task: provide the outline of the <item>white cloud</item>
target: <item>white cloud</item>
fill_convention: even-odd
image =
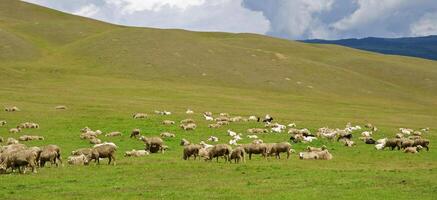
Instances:
[[[199,6],[205,3],[205,0],[105,0],[106,4],[113,5],[120,8],[121,11],[128,14],[132,14],[133,12],[144,11],[151,11],[158,12],[162,10],[162,9],[166,7],[178,9],[185,10],[190,7],[195,6]]]
[[[73,14],[87,17],[93,17],[93,15],[95,15],[98,11],[99,13],[99,8],[93,4],[88,4],[90,5],[87,5],[74,12],[73,13]]]
[[[411,31],[412,35],[417,36],[437,35],[437,12],[435,13],[428,13],[423,16],[418,22],[414,23],[411,27]]]

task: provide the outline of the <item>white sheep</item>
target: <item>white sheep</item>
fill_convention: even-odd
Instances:
[[[253,116],[249,116],[248,120],[251,121],[256,121],[259,119],[257,117],[252,115]]]
[[[295,128],[296,126],[296,124],[294,123],[289,123],[291,124],[286,125],[291,128]]]
[[[209,141],[214,142],[218,142],[219,140],[219,138],[215,136],[211,136],[206,140]]]
[[[203,115],[206,121],[214,121],[214,118],[210,116],[203,114],[205,115]]]
[[[303,140],[303,142],[312,142],[313,140],[317,140],[317,138],[312,136],[307,136],[305,137],[304,135]]]
[[[371,137],[373,133],[372,131],[365,131],[360,134],[364,137]]]
[[[247,135],[248,138],[253,139],[257,139],[259,137],[256,135]]]
[[[234,145],[234,146],[238,145],[237,140],[233,139],[232,138],[229,142],[230,145]]]
[[[380,144],[376,144],[375,147],[376,150],[382,150],[384,148],[385,144],[386,143],[378,143]]]
[[[279,126],[271,128],[271,132],[276,133],[282,133],[283,129],[280,127]]]
[[[233,136],[237,135],[237,133],[233,131],[229,130],[227,130],[228,135],[232,137],[235,137]]]
[[[203,141],[202,140],[199,144],[202,146],[204,147],[202,148],[210,148],[214,146],[212,145],[208,144]]]
[[[190,110],[192,109],[187,109],[186,112],[186,114],[194,114],[194,111]]]

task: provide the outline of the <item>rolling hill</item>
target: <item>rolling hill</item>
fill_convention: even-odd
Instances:
[[[308,40],[302,41],[307,43],[328,44],[333,44],[340,45],[363,50],[387,54],[409,56],[416,57],[434,60],[437,60],[437,36],[427,36],[425,37],[419,37],[397,38],[378,38],[372,37],[360,39],[353,39],[331,40]]]
[[[92,198],[103,199],[292,199],[316,199],[322,196],[331,199],[409,199],[413,198],[432,199],[435,194],[437,157],[433,145],[436,139],[437,103],[437,61],[399,56],[389,56],[335,45],[313,44],[285,40],[252,34],[237,34],[214,32],[196,32],[119,26],[72,15],[14,0],[3,0],[0,4],[0,106],[18,106],[23,111],[11,113],[0,111],[0,120],[6,120],[9,124],[0,128],[0,137],[7,138],[26,134],[44,136],[46,140],[25,142],[29,146],[56,144],[61,147],[65,167],[48,166],[31,175],[0,175],[0,195],[0,199],[45,199],[49,198],[82,199]],[[348,121],[354,124],[374,123],[378,128],[375,138],[394,137],[400,127],[422,128],[430,127],[431,131],[424,136],[432,141],[430,151],[412,155],[390,150],[376,151],[372,145],[365,145],[358,139],[359,133],[354,133],[355,147],[346,149],[341,143],[321,139],[309,144],[302,143],[292,144],[296,151],[303,151],[308,145],[317,146],[326,145],[335,157],[330,161],[300,161],[295,154],[289,160],[263,159],[257,156],[243,164],[236,164],[182,160],[182,148],[178,143],[183,137],[196,144],[212,135],[219,137],[221,143],[228,143],[227,128],[245,134],[247,129],[265,126],[257,122],[236,123],[217,129],[210,129],[200,113],[207,111],[243,116],[271,114],[279,124],[295,122],[299,128],[307,128],[315,133],[319,127],[343,128]],[[102,141],[111,141],[118,145],[116,166],[99,165],[81,166],[70,166],[64,161],[72,150],[90,146],[88,141],[79,139],[79,130],[86,126],[106,132],[121,131],[124,136],[112,138],[101,136]],[[140,158],[123,157],[124,151],[144,148],[143,142],[128,137],[133,128],[140,128],[144,136],[155,136],[164,131],[175,133],[177,137],[164,140],[169,147],[168,152]],[[176,125],[163,127],[162,119],[178,121],[192,117],[199,125],[195,131],[185,132]],[[41,129],[26,130],[18,134],[7,133],[9,129],[25,121],[39,122]],[[268,133],[258,136],[265,142],[289,141],[289,135]],[[136,112],[144,112],[150,114],[146,120],[132,120],[132,114]],[[173,111],[171,116],[154,115],[153,110]],[[62,111],[53,109],[57,105],[66,105],[69,109]],[[195,111],[195,115],[184,114],[188,108]],[[245,136],[241,143],[251,143]]]

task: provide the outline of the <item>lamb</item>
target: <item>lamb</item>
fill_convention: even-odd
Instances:
[[[222,126],[219,124],[209,124],[208,127],[211,128],[219,128]]]
[[[376,144],[385,144],[387,140],[387,138],[381,138],[383,139],[378,139],[376,142]]]
[[[216,158],[218,163],[218,157],[224,157],[225,161],[227,161],[229,160],[230,154],[232,151],[232,147],[226,144],[218,144],[214,146],[209,150],[208,159],[211,160],[215,158]]]
[[[181,124],[180,126],[183,130],[187,131],[194,130],[196,129],[197,125],[193,123],[189,123],[187,124]]]
[[[229,161],[234,160],[234,163],[239,163],[241,161],[245,162],[245,153],[246,155],[244,148],[240,146],[241,147],[238,147],[232,150],[231,154],[230,155]]]
[[[135,137],[136,139],[139,135],[140,137],[140,129],[136,128],[137,129],[133,129],[131,133],[130,138]]]
[[[266,118],[262,121],[265,123],[268,123],[266,122],[270,123],[274,120],[273,119],[268,113],[265,117]]]
[[[92,152],[92,148],[82,148],[75,150],[71,152],[72,157],[73,156],[77,156],[81,155],[90,156]]]
[[[232,137],[236,135],[237,135],[237,133],[228,129],[227,131],[228,135]]]
[[[100,158],[108,158],[108,166],[113,160],[113,165],[116,165],[116,160],[115,156],[117,147],[115,144],[111,143],[102,143],[104,144],[99,144],[94,146],[92,149],[91,155],[89,157],[89,161],[96,160],[94,161],[98,163],[96,164],[100,164],[99,162]]]
[[[117,131],[116,132],[112,132],[105,134],[105,137],[109,137],[122,136],[122,133]]]
[[[0,120],[0,127],[6,125],[8,123],[4,120]]]
[[[313,140],[317,140],[317,138],[316,137],[308,136],[303,136],[303,142],[308,143],[308,142],[312,142]]]
[[[9,128],[9,133],[18,133],[22,131],[22,129],[20,128],[11,128],[10,130]]]
[[[19,142],[19,141],[13,138],[8,138],[7,141],[7,145],[18,144]]]
[[[90,144],[101,144],[102,142],[100,139],[96,138],[92,138],[89,140]]]
[[[175,134],[167,132],[162,132],[160,135],[161,138],[166,138],[175,137]]]
[[[291,144],[287,142],[283,142],[281,143],[274,143],[272,147],[268,153],[269,155],[273,155],[274,154],[276,158],[280,159],[280,153],[287,153],[287,158],[288,160],[291,152]]]
[[[218,137],[214,136],[210,136],[207,140],[208,141],[214,142],[218,142],[219,141]]]
[[[229,145],[232,145],[237,146],[238,144],[236,139],[232,139],[229,141]]]
[[[259,144],[246,144],[242,145],[242,146],[247,154],[249,155],[249,160],[251,160],[252,154],[261,154],[265,159],[267,156],[267,145],[263,143]]]
[[[49,163],[54,164],[57,166],[59,165],[58,162],[62,163],[61,155],[61,151],[59,147],[56,145],[48,145],[44,147],[43,147],[40,155],[39,164],[40,162],[40,167],[44,167],[46,162],[51,162]]]
[[[140,157],[144,156],[149,155],[149,152],[145,150],[137,150],[133,149],[132,151],[126,151],[124,155],[126,157]]]
[[[57,110],[66,110],[67,108],[67,106],[63,105],[59,105],[54,108]]]
[[[180,123],[183,124],[194,124],[195,122],[196,121],[190,118],[187,119],[181,120]]]
[[[195,161],[198,155],[199,155],[199,151],[202,147],[201,145],[191,144],[190,145],[184,146],[183,153],[183,159],[186,160],[190,158],[192,155],[194,158]]]
[[[428,148],[430,141],[427,139],[416,139],[418,140],[414,140],[414,142],[413,146],[417,146],[420,145],[422,147],[427,149],[428,152],[429,150],[429,146]]]
[[[191,144],[189,141],[183,138],[184,139],[181,139],[180,145],[183,146],[185,146]]]
[[[162,123],[162,124],[167,125],[171,125],[175,124],[175,122],[170,120],[164,120]]]
[[[291,124],[286,125],[291,128],[295,128],[296,126],[296,124],[294,123],[289,123]]]
[[[67,163],[71,165],[80,165],[80,166],[84,165],[88,165],[89,162],[87,156],[86,156],[82,154],[83,155],[79,155],[69,156],[67,159]]]
[[[140,139],[140,140],[144,141],[145,145],[145,150],[150,152],[151,153],[155,153],[159,151],[161,151],[161,153],[164,153],[164,151],[163,147],[164,143],[162,139],[159,137],[150,137],[150,138],[142,136]]]
[[[133,116],[134,119],[142,119],[147,118],[148,115],[144,113],[135,113]]]
[[[414,147],[408,147],[404,149],[404,153],[410,153],[415,154],[419,152],[423,147],[420,145],[418,145]]]

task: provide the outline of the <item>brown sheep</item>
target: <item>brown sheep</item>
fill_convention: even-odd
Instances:
[[[62,164],[61,153],[60,148],[56,145],[48,145],[44,147],[43,146],[39,161],[40,165],[40,167],[44,167],[46,162],[50,162],[53,166],[54,163],[57,167],[59,166],[58,161]]]
[[[247,154],[249,155],[249,160],[251,160],[252,154],[261,154],[265,159],[267,155],[267,145],[263,143],[260,144],[246,144],[242,145],[242,146]]]
[[[136,128],[137,129],[133,129],[131,133],[130,138],[135,137],[136,139],[139,135],[140,137],[140,129]]]
[[[241,147],[238,147],[232,150],[232,153],[231,151],[229,162],[231,162],[231,160],[234,160],[234,163],[239,163],[241,159],[244,163],[245,161],[245,152],[244,148],[240,146]]]
[[[418,145],[414,147],[406,147],[404,150],[405,153],[410,153],[415,154],[419,152],[423,147],[420,145]]]
[[[228,161],[230,156],[230,154],[232,151],[232,147],[226,144],[218,144],[216,145],[215,145],[209,150],[208,159],[211,160],[215,158],[216,158],[218,163],[218,157],[224,157],[225,161]]]
[[[0,162],[0,172],[6,172],[7,168],[12,168],[12,170],[18,169],[20,173],[25,173],[28,166],[32,168],[32,172],[37,173],[36,168],[37,168],[36,164],[35,164],[38,157],[38,152],[33,149],[23,149],[21,150],[13,151],[6,153],[5,158],[1,164]]]
[[[414,145],[414,141],[409,139],[404,139],[402,140],[401,141],[401,149],[404,149],[408,147],[412,147]]]
[[[414,142],[413,146],[417,146],[420,145],[422,147],[427,149],[428,152],[429,150],[429,146],[428,148],[430,141],[427,139],[416,139],[418,140],[414,140]]]
[[[287,142],[283,142],[281,143],[274,143],[271,148],[269,152],[267,153],[270,155],[275,155],[276,158],[280,159],[280,153],[287,153],[287,158],[288,160],[292,149],[291,148],[291,144]]]
[[[395,139],[387,139],[386,143],[385,144],[383,149],[385,149],[387,147],[391,148],[391,150],[394,150],[396,147],[399,151],[401,147],[402,140],[397,138],[393,138]]]
[[[96,164],[100,164],[99,162],[100,158],[108,158],[108,165],[111,164],[112,161],[113,165],[116,165],[116,160],[115,156],[117,147],[115,144],[111,143],[102,143],[104,144],[99,144],[94,146],[92,149],[91,155],[88,158],[89,161],[96,160],[94,161],[98,163]]]
[[[164,144],[163,140],[159,137],[150,137],[150,138],[142,136],[140,139],[141,140],[145,143],[145,150],[150,152],[151,153],[155,153],[159,151],[161,151],[161,153],[164,153],[163,144]]]
[[[199,150],[203,147],[202,146],[194,144],[191,144],[189,145],[184,146],[183,153],[183,159],[185,160],[189,160],[190,157],[193,156],[195,161],[199,154]]]

